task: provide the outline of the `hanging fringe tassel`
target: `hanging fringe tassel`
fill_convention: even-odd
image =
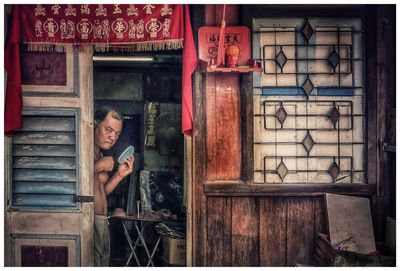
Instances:
[[[178,39],[174,40],[162,41],[140,42],[128,44],[111,45],[107,43],[93,44],[94,51],[99,52],[108,52],[111,50],[114,52],[128,52],[132,53],[135,52],[156,51],[173,50],[182,49],[184,44],[183,39]],[[66,52],[66,47],[73,44],[60,44],[38,43],[26,43],[28,51],[51,52]],[[78,44],[74,46],[77,47],[79,51],[83,52],[87,48],[89,44]]]
[[[176,40],[160,41],[144,42],[140,42],[129,44],[109,45],[111,44],[94,44],[94,50],[97,52],[106,52],[110,51],[117,52],[138,52],[151,51],[170,50],[183,49],[183,39],[178,39]]]
[[[40,43],[26,43],[27,45],[27,50],[30,51],[49,52],[66,52],[66,48],[67,44],[58,44]]]

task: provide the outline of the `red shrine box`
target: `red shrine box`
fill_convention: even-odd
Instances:
[[[199,28],[198,35],[200,68],[202,71],[213,72],[244,72],[261,71],[260,64],[255,61],[251,60],[250,37],[250,30],[245,26],[227,26],[225,30],[225,49],[230,45],[234,45],[238,46],[240,50],[239,54],[238,67],[233,68],[221,67],[216,67],[215,63],[217,56],[220,30],[221,26],[204,26]]]

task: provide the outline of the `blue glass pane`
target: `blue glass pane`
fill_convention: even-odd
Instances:
[[[304,95],[304,91],[302,88],[294,87],[267,87],[262,89],[262,95],[271,96],[279,95],[286,96],[291,96]]]
[[[346,88],[340,87],[342,88],[318,88],[318,90],[317,92],[319,96],[353,96],[354,94],[354,88]]]

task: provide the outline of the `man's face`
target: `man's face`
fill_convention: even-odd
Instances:
[[[112,112],[110,112],[107,116],[102,122],[98,123],[95,129],[95,142],[96,146],[100,148],[102,150],[107,150],[111,148],[114,144],[118,138],[121,132],[122,128],[122,122],[112,117]]]

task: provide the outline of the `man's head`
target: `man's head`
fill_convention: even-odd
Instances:
[[[116,108],[109,106],[102,106],[96,111],[95,116],[95,129],[94,133],[95,139],[94,137],[95,146],[102,150],[107,150],[111,148],[114,144],[118,138],[121,132],[123,123],[123,117],[121,113]]]

